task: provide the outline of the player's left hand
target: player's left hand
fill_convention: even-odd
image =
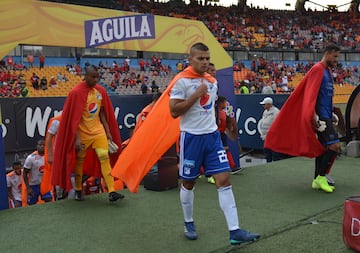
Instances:
[[[108,150],[110,154],[113,154],[117,152],[119,148],[113,141],[109,140],[108,141]]]

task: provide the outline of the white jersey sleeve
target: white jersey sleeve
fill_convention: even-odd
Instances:
[[[11,187],[11,177],[8,175],[6,175],[7,187]]]
[[[48,130],[48,134],[49,133],[53,135],[57,135],[55,134],[57,133],[60,121],[58,120],[53,120],[51,125],[50,126]]]

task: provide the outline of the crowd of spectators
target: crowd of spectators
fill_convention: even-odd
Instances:
[[[183,2],[168,2],[164,3],[149,1],[135,1],[117,0],[118,4],[122,10],[144,13],[150,13],[156,15],[169,16],[203,21],[204,23],[223,46],[230,49],[239,48],[251,48],[318,49],[322,48],[323,43],[331,42],[335,42],[340,45],[342,49],[353,50],[360,50],[360,20],[357,13],[350,13],[338,12],[335,10],[309,10],[303,13],[293,11],[277,10],[267,10],[251,7],[244,10],[236,6],[226,7],[218,6],[213,4],[204,6],[192,1],[190,5],[187,5]]]
[[[60,72],[58,73],[56,79],[55,76],[47,77],[45,75],[41,78],[35,73],[37,72],[33,72],[31,78],[30,76],[30,80],[32,87],[36,90],[46,90],[50,87],[51,88],[58,88],[58,83],[61,82],[66,82],[69,80],[68,79],[65,74],[63,74]]]
[[[296,85],[291,84],[295,76],[301,74],[305,74],[314,64],[314,62],[309,62],[305,64],[301,62],[296,62],[292,65],[286,64],[282,61],[276,62],[261,57],[252,61],[248,68],[241,62],[235,62],[233,66],[234,73],[246,70],[246,75],[239,79],[234,79],[234,90],[236,94],[269,93],[287,93],[291,92]],[[133,91],[129,94],[140,94],[155,93],[160,90],[163,85],[156,82],[156,80],[162,80],[169,81],[175,73],[173,73],[171,67],[161,64],[161,60],[154,56],[150,61],[141,59],[137,60],[139,64],[138,68],[131,68],[127,65],[126,60],[121,64],[114,60],[112,64],[99,62],[100,83],[109,89],[116,93],[119,87],[129,88]],[[27,81],[22,70],[11,69],[5,64],[0,70],[0,97],[12,97],[27,96],[28,92],[27,83],[35,90],[46,90],[49,88],[57,88],[59,83],[69,81],[65,73],[60,72],[55,76],[48,77],[44,76],[39,77],[36,73],[36,68],[29,69],[32,73],[31,77]],[[356,85],[360,82],[360,74],[357,66],[344,66],[340,63],[332,71],[333,78],[335,83],[341,86],[345,83]],[[179,60],[175,67],[177,72],[182,71],[188,64],[187,60]],[[82,71],[72,73],[73,65],[69,64],[65,67],[70,74],[82,76]],[[155,78],[157,77],[168,77],[167,79]]]
[[[155,93],[160,89],[159,85],[155,81],[167,77],[171,79],[172,75],[172,66],[163,64],[160,58],[154,56],[150,59],[138,59],[139,68],[130,67],[131,58],[127,57],[121,62],[113,59],[111,64],[107,61],[98,63],[100,78],[99,82],[113,91],[121,86],[127,88],[135,88],[140,92],[131,94],[145,94],[149,92]],[[68,75],[75,75],[83,78],[84,70],[91,63],[87,60],[81,68],[80,63],[75,64],[69,63],[65,66],[66,71],[57,73],[56,75],[48,76],[44,75],[43,67],[37,68],[29,63],[29,67],[16,68],[12,56],[8,56],[1,60],[0,67],[0,97],[8,97],[10,98],[23,96],[27,96],[30,87],[35,90],[48,90],[48,88],[58,88],[60,83],[69,81]],[[181,66],[186,67],[185,63]],[[37,73],[41,73],[40,77]]]
[[[28,91],[26,87],[26,80],[24,75],[21,71],[19,72],[13,69],[9,69],[5,67],[0,67],[0,97],[11,97],[11,98],[23,96],[27,96]]]
[[[7,97],[11,98],[18,97],[24,97],[28,96],[30,86],[33,90],[41,90],[45,91],[49,88],[58,88],[59,82],[65,82],[69,81],[65,73],[59,72],[56,77],[44,74],[45,73],[49,74],[43,70],[46,67],[42,66],[37,68],[31,63],[27,66],[22,64],[18,64],[13,61],[13,57],[9,55],[3,59],[0,63],[0,97]],[[41,77],[36,73],[41,72]],[[32,54],[28,54],[32,57],[33,57]]]
[[[225,48],[232,49],[249,49],[254,48],[265,49],[307,49],[311,50],[322,49],[324,43],[335,42],[344,50],[360,51],[360,22],[359,13],[349,12],[339,12],[335,10],[309,10],[302,12],[262,9],[251,6],[244,9],[234,5],[230,7],[224,7],[211,4],[204,6],[201,1],[190,1],[189,5],[181,1],[158,2],[154,1],[138,1],[116,0],[116,8],[127,11],[182,18],[202,21]],[[159,58],[154,56],[150,59],[138,59],[139,73],[130,69],[130,61],[135,60],[128,57],[121,62],[115,60],[111,63],[98,63],[101,76],[101,81],[115,91],[121,86],[125,87],[136,88],[143,94],[155,89],[150,87],[154,77],[165,77],[172,73],[171,67],[163,64]],[[246,86],[250,93],[261,92],[264,87],[271,87],[274,92],[289,92],[292,88],[287,85],[297,73],[305,73],[314,63],[304,64],[300,63],[295,66],[286,65],[281,62],[275,62],[260,58],[251,63],[251,69],[244,80],[236,80],[234,86],[237,93]],[[355,84],[359,81],[358,67],[340,66],[333,71],[335,82],[341,85],[345,82]],[[48,86],[57,87],[56,83],[69,80],[64,73],[59,73],[57,79],[52,77],[50,81],[38,78],[36,82],[30,81],[34,88],[46,90]],[[17,96],[17,83],[13,80],[0,80],[1,96]],[[83,75],[84,69],[79,65],[82,58],[81,53],[76,53],[77,64],[70,64],[66,66],[68,72],[73,75]],[[10,55],[3,64],[7,71],[26,69],[23,65],[16,64]],[[187,63],[179,60],[175,71],[180,72],[186,67]],[[235,62],[233,71],[241,71],[245,66],[239,62]],[[34,65],[34,57],[30,53],[27,57],[30,66]],[[41,69],[44,65],[44,59],[40,64]],[[2,79],[9,74],[2,73]],[[41,53],[38,59],[45,58]]]
[[[159,87],[154,79],[157,77],[164,78],[172,75],[172,69],[170,65],[162,64],[162,60],[155,56],[150,59],[138,59],[138,69],[130,68],[130,58],[126,57],[122,63],[118,62],[117,60],[113,60],[113,63],[110,65],[107,60],[104,64],[101,60],[98,65],[100,77],[100,83],[108,87],[113,91],[115,91],[120,87],[136,89],[139,91],[138,94],[146,94],[150,91],[151,92],[157,92],[159,89]]]
[[[306,64],[302,63],[296,63],[291,66],[282,62],[268,61],[261,57],[258,59],[252,61],[250,70],[244,78],[244,80],[239,80],[235,82],[235,93],[239,94],[244,93],[264,93],[268,94],[271,92],[264,92],[264,88],[271,87],[272,93],[287,93],[293,90],[293,85],[289,85],[293,80],[294,77],[299,74],[305,74],[315,63],[310,61]],[[339,62],[332,70],[332,72],[334,83],[341,86],[345,83],[356,85],[358,85],[360,78],[359,70],[357,66],[344,66]],[[235,62],[234,67],[233,66],[234,72],[241,71],[246,67],[240,62]],[[248,92],[244,89],[244,85],[250,91]]]

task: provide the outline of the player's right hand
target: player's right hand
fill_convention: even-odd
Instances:
[[[207,94],[208,90],[208,88],[207,84],[203,83],[197,88],[197,91],[200,97],[201,97]]]
[[[33,197],[34,195],[34,193],[31,187],[28,187],[27,190],[27,195]]]
[[[82,146],[81,139],[77,137],[75,139],[75,144],[74,142],[75,148],[76,151],[80,151],[82,148]]]

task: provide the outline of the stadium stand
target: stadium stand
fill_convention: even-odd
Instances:
[[[16,70],[14,73],[18,76],[21,72],[27,82],[27,86],[29,90],[28,96],[32,97],[53,96],[66,96],[73,86],[82,80],[82,75],[70,74],[65,66],[46,66],[41,69],[36,67],[25,71]],[[234,93],[238,94],[237,84],[242,81],[248,80],[249,89],[255,82],[258,86],[255,92],[260,92],[265,83],[275,82],[277,86],[281,86],[281,82],[280,73],[285,70],[289,79],[288,86],[291,90],[295,89],[297,85],[303,78],[304,74],[311,64],[301,65],[303,67],[296,70],[288,65],[285,65],[279,69],[281,62],[268,61],[261,70],[257,64],[255,71],[250,70],[251,67],[246,64],[242,64],[242,68],[233,72],[234,76]],[[170,72],[161,77],[154,71],[141,71],[136,67],[131,67],[128,73],[121,73],[119,77],[119,83],[114,86],[114,71],[104,71],[99,83],[108,89],[109,94],[132,95],[142,94],[140,89],[141,83],[136,83],[136,76],[140,76],[142,80],[146,80],[149,85],[153,80],[157,83],[160,90],[164,90],[173,77],[174,73]],[[340,66],[334,73],[337,73],[334,102],[337,103],[342,103],[346,102],[357,84],[359,83],[359,75],[356,67],[352,68]],[[33,73],[40,77],[45,76],[49,81],[53,76],[57,81],[57,88],[50,87],[45,90],[40,89],[36,90],[31,86],[30,79]],[[66,81],[62,79],[66,76]]]
[[[28,82],[29,92],[28,96],[32,97],[61,96],[66,96],[72,87],[76,84],[81,81],[81,76],[72,75],[67,71],[65,65],[64,67],[52,66],[47,66],[41,69],[35,68],[24,72],[25,78],[27,81],[30,80],[32,73],[36,73],[40,77],[45,76],[49,81],[52,76],[57,80],[57,87],[55,88],[50,87],[46,90],[41,90],[43,89],[36,90],[32,87],[30,87],[30,82]],[[60,72],[62,80],[58,80],[58,76]],[[64,74],[67,79],[67,81],[64,80]]]
[[[257,49],[267,51],[268,49],[295,50],[302,50],[302,52],[313,52],[321,49],[325,43],[335,42],[341,46],[342,50],[350,52],[360,52],[360,20],[359,11],[351,9],[347,12],[339,12],[335,9],[329,9],[321,11],[313,10],[288,11],[278,10],[265,10],[248,5],[245,12],[243,6],[222,7],[215,4],[203,5],[193,0],[188,5],[181,1],[158,2],[152,1],[137,1],[115,0],[98,1],[88,0],[54,0],[53,2],[83,5],[105,8],[119,9],[128,11],[196,20],[202,21],[226,49],[247,51]],[[244,61],[242,69],[234,70],[234,93],[238,92],[237,85],[242,81],[249,80],[249,89],[255,83],[256,88],[255,92],[259,92],[264,84],[274,82],[277,86],[282,85],[281,75],[284,70],[288,80],[287,86],[291,90],[295,88],[312,62],[294,60],[284,63],[284,69],[276,68],[282,62],[266,60],[266,66],[261,69],[252,69],[251,60]],[[359,82],[358,66],[344,64],[334,72],[337,74],[334,78],[336,83],[335,102],[346,102],[353,89]],[[65,96],[72,86],[81,80],[81,76],[67,74],[68,81],[59,83],[57,88],[42,90],[29,89],[29,96]],[[126,75],[120,74],[120,84],[113,85],[113,74],[101,80],[101,84],[105,86],[110,94],[122,94],[126,95],[141,94],[139,83],[134,85],[121,85]],[[164,89],[171,79],[173,74],[160,77],[149,72],[143,73],[133,64],[130,70],[136,77],[139,73],[143,78],[147,75],[149,84],[153,79],[160,86],[160,90]],[[67,64],[68,59],[59,59],[57,64],[62,66],[53,66],[47,62],[48,67],[36,74],[40,76],[45,75],[49,80],[51,76],[56,76],[58,72],[65,73],[63,65]],[[297,70],[294,64],[303,64],[303,68]],[[92,64],[96,64],[94,59],[87,59]],[[114,58],[102,59],[112,62]],[[175,70],[175,63],[171,63]],[[235,65],[238,62],[234,58]],[[26,80],[30,80],[26,74]]]

